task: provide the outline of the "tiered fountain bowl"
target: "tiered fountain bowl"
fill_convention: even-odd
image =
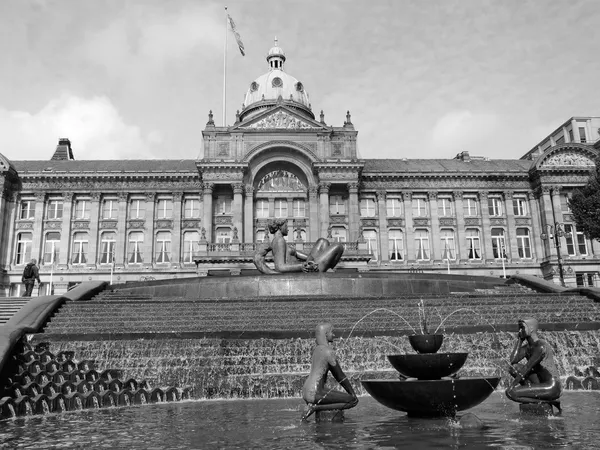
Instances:
[[[443,335],[415,335],[408,338],[416,354],[387,355],[388,360],[400,375],[399,380],[387,380],[373,379],[361,380],[362,385],[371,396],[386,407],[405,412],[410,416],[426,417],[454,416],[456,412],[471,408],[481,403],[494,391],[500,381],[500,377],[471,377],[459,378],[454,375],[463,367],[469,353],[436,353],[443,341]]]

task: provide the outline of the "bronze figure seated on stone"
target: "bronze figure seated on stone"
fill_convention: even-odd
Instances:
[[[254,263],[258,270],[265,274],[269,274],[293,272],[324,272],[331,268],[335,267],[341,258],[345,247],[340,243],[330,243],[327,239],[321,238],[316,242],[308,255],[296,250],[295,248],[287,243],[284,237],[288,234],[288,229],[287,220],[283,219],[276,219],[268,223],[269,232],[275,236],[270,243],[266,243],[254,254]],[[272,252],[274,261],[274,269],[267,265],[265,259],[269,252]]]
[[[519,403],[547,403],[561,410],[559,399],[561,395],[562,390],[551,346],[537,336],[538,320],[530,319],[519,320],[519,332],[510,359],[511,364],[509,371],[514,378],[510,386],[506,391],[507,398]],[[518,363],[524,359],[526,360],[525,364]]]
[[[348,409],[357,405],[358,399],[351,384],[341,368],[335,352],[330,345],[334,338],[333,327],[328,323],[322,323],[317,326],[315,334],[317,345],[314,350],[312,356],[310,373],[303,386],[303,398],[309,407],[301,419],[305,420],[317,411],[340,410]],[[347,393],[325,387],[329,371]]]

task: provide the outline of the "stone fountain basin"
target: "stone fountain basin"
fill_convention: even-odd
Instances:
[[[450,376],[460,370],[466,361],[468,353],[433,353],[431,354],[409,354],[387,355],[387,358],[396,370],[406,377],[413,378],[417,378],[421,380],[438,380],[444,377]]]
[[[458,411],[462,411],[473,407],[484,401],[495,389],[500,381],[500,377],[466,377],[466,378],[447,380],[361,380],[362,384],[368,393],[380,403],[389,408],[405,412],[410,416],[419,417],[429,417],[452,416]]]

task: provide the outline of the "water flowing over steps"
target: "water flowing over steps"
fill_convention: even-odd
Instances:
[[[0,325],[4,324],[28,302],[30,298],[26,297],[22,298],[16,297],[9,297],[0,299]]]
[[[55,354],[51,353],[49,344],[41,343],[33,347],[27,343],[19,343],[20,347],[13,356],[8,368],[4,373],[7,384],[1,387],[0,400],[0,418],[9,418],[13,417],[107,407],[125,406],[140,404],[180,401],[191,397],[191,388],[153,387],[146,380],[138,381],[134,378],[122,378],[120,370],[108,369],[98,372],[96,361],[89,359],[75,360],[73,351],[61,350]]]

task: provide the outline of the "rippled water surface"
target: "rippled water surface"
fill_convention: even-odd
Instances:
[[[388,449],[392,448],[433,449],[495,448],[504,449],[549,449],[553,448],[586,449],[600,448],[600,393],[593,391],[583,392],[566,392],[562,400],[564,411],[560,417],[520,417],[518,405],[505,400],[502,393],[496,392],[486,402],[468,411],[477,415],[488,427],[483,430],[466,430],[451,421],[443,419],[412,419],[402,413],[385,408],[369,397],[362,397],[358,406],[346,413],[346,421],[342,424],[301,423],[300,418],[303,405],[299,399],[216,401],[197,401],[86,411],[11,420],[0,422],[0,442],[3,448],[23,448],[32,449],[57,448],[184,449],[241,448],[273,449],[278,448],[308,449],[325,448]]]

